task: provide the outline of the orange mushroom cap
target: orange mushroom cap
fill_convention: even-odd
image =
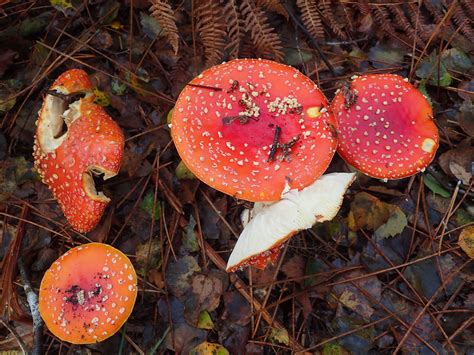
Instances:
[[[376,74],[355,77],[348,87],[344,87],[336,95],[331,105],[339,125],[339,140],[338,151],[344,160],[367,175],[378,178],[397,179],[413,175],[422,170],[433,160],[439,144],[439,136],[437,128],[433,120],[433,113],[430,105],[422,93],[400,76],[391,74]]]
[[[51,88],[51,94],[46,95],[43,106],[39,114],[34,149],[35,166],[44,182],[48,185],[61,206],[64,213],[70,224],[77,230],[81,232],[88,232],[96,226],[110,200],[102,193],[95,190],[92,174],[104,174],[104,180],[113,177],[118,173],[121,163],[124,146],[124,137],[120,128],[102,108],[91,101],[91,85],[87,75],[84,71],[75,69],[63,73],[55,82]],[[66,99],[61,95],[70,95],[85,92],[86,97],[73,102],[66,110]],[[68,128],[67,133],[61,134],[63,120]]]
[[[337,125],[333,116],[327,109],[328,103],[323,94],[312,81],[294,68],[268,60],[252,59],[237,59],[208,69],[190,82],[181,93],[173,111],[171,133],[178,152],[187,167],[200,179],[214,188],[230,195],[250,201],[275,201],[280,199],[286,183],[293,189],[301,189],[313,183],[326,169],[335,153],[337,142],[332,129]]]
[[[60,339],[75,344],[89,344],[105,340],[118,331],[131,314],[137,295],[137,277],[131,261],[120,251],[107,244],[97,243],[90,243],[70,249],[52,264],[45,274],[40,285],[39,298],[39,311],[49,330]]]

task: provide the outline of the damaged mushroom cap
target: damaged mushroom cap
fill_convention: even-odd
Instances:
[[[133,266],[128,258],[120,251],[108,245],[100,243],[90,243],[71,249],[54,262],[46,272],[42,280],[39,293],[39,311],[49,330],[59,339],[75,344],[88,344],[103,341],[118,331],[125,322],[131,313],[137,296],[137,277]]]
[[[55,82],[46,96],[38,117],[33,153],[35,160],[35,166],[41,177],[43,182],[47,184],[60,204],[67,219],[73,228],[81,232],[87,232],[94,228],[99,221],[110,200],[101,192],[96,191],[92,174],[103,174],[103,178],[107,179],[116,175],[120,169],[124,146],[124,137],[120,128],[105,111],[103,108],[93,103],[90,82],[85,71],[75,69],[65,72]],[[79,98],[68,105],[68,100],[81,93],[85,94],[85,98]],[[62,132],[63,122],[67,127],[67,132]]]
[[[191,81],[181,93],[173,111],[171,132],[177,151],[188,168],[200,179],[214,188],[235,197],[251,201],[275,201],[279,199],[286,183],[293,189],[301,189],[313,183],[327,168],[335,152],[337,141],[333,133],[336,123],[332,114],[327,110],[328,102],[322,93],[312,81],[294,68],[268,60],[238,59],[212,67]]]
[[[338,92],[331,105],[339,125],[339,140],[338,151],[344,160],[367,175],[378,178],[397,179],[413,175],[422,170],[433,160],[439,144],[439,136],[437,128],[433,120],[433,113],[430,105],[422,93],[400,76],[391,74],[376,74],[355,77],[349,85],[344,87]]]
[[[298,232],[312,227],[315,223],[331,220],[338,212],[342,203],[344,194],[355,178],[355,173],[334,173],[324,175],[309,186],[299,191],[294,189],[284,193],[280,201],[270,204],[262,204],[256,203],[249,222],[244,228],[229,258],[226,271],[231,272],[243,267],[251,265],[261,268],[265,267],[268,261],[274,262],[284,242]]]

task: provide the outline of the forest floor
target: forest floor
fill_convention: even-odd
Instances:
[[[129,256],[139,274],[139,293],[134,311],[122,330],[102,343],[78,346],[60,340],[46,330],[39,346],[45,353],[92,354],[137,354],[172,353],[263,354],[282,353],[359,354],[374,353],[465,354],[474,352],[473,328],[474,304],[473,282],[474,198],[473,184],[474,136],[474,5],[470,0],[414,1],[410,2],[234,0],[174,1],[168,0],[0,1],[0,353],[13,354],[32,347],[38,340],[33,337],[32,322],[17,263],[22,260],[36,292],[46,269],[71,247],[92,241],[111,244]],[[440,135],[440,147],[431,165],[423,172],[408,178],[384,182],[358,173],[336,218],[299,233],[285,245],[277,262],[263,270],[248,268],[228,275],[224,266],[242,228],[239,215],[249,204],[219,192],[177,170],[180,160],[170,136],[166,118],[183,86],[205,68],[236,57],[269,58],[294,66],[313,80],[331,101],[337,88],[357,73],[396,73],[406,77],[429,98]],[[48,88],[61,73],[72,68],[84,69],[92,78],[97,101],[119,124],[127,138],[121,172],[100,187],[112,200],[98,227],[86,235],[77,232],[67,223],[56,201],[33,167],[32,152],[36,117]],[[328,171],[351,171],[337,153]]]

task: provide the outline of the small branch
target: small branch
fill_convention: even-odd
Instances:
[[[26,294],[33,321],[33,345],[31,353],[33,355],[40,355],[44,352],[42,350],[43,344],[43,321],[39,313],[38,298],[31,285],[30,279],[26,269],[25,265],[21,256],[19,256],[17,262],[23,285],[24,290]]]
[[[273,142],[270,150],[269,155],[267,162],[270,162],[274,160],[276,151],[278,148],[279,142],[279,138],[281,134],[281,128],[278,126],[276,126]]]
[[[23,340],[14,327],[11,326],[6,320],[0,319],[0,323],[13,335],[22,351],[25,354],[27,354],[27,347]]]

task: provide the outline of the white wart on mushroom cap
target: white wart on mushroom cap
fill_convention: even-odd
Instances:
[[[424,169],[433,159],[439,144],[439,136],[437,128],[433,120],[433,113],[430,105],[422,93],[400,76],[391,74],[375,74],[356,77],[348,84],[338,91],[331,105],[333,111],[338,122],[339,136],[338,152],[345,161],[369,176],[387,179],[398,179],[412,175]]]
[[[301,189],[311,184],[326,170],[336,149],[337,141],[333,133],[336,123],[332,114],[327,111],[328,102],[322,93],[312,81],[294,68],[267,60],[240,59],[212,67],[190,82],[181,93],[173,111],[171,132],[177,150],[187,167],[200,179],[216,189],[239,198],[251,201],[277,201],[287,183],[293,189]]]
[[[39,307],[40,313],[49,330],[60,339],[76,344],[87,344],[101,341],[113,335],[123,324],[132,312],[137,293],[137,279],[135,271],[129,259],[120,251],[108,245],[100,243],[90,243],[71,249],[56,260],[46,272],[41,283],[39,295]]]
[[[294,189],[284,193],[280,201],[264,205],[260,203],[255,204],[255,213],[251,213],[251,220],[244,228],[228,260],[227,271],[231,272],[248,265],[253,265],[261,268],[265,266],[268,260],[274,260],[282,244],[293,235],[302,230],[312,227],[315,223],[330,220],[337,214],[342,203],[344,194],[355,178],[355,173],[333,173],[324,175],[309,186],[299,191]]]

